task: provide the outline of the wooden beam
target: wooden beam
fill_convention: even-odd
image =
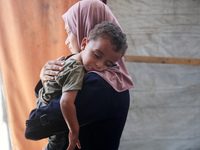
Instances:
[[[174,64],[189,65],[200,65],[200,59],[186,58],[169,57],[163,57],[147,56],[127,55],[123,56],[125,57],[125,61],[130,62],[137,62],[152,63],[157,63],[170,64]]]

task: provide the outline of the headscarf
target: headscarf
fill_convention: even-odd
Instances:
[[[100,23],[103,21],[109,21],[115,23],[120,26],[118,22],[113,14],[109,8],[109,7],[99,0],[82,0],[73,5],[62,17],[65,22],[68,26],[72,33],[77,39],[79,45],[81,48],[81,43],[84,37],[88,37],[90,30],[92,30],[96,24]],[[124,58],[121,58],[116,64],[116,66],[110,68],[102,72],[92,71],[99,75],[111,85],[117,92],[121,92],[131,88],[134,87],[130,74],[128,72],[126,67],[124,63]]]

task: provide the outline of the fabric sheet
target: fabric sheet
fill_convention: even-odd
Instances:
[[[121,139],[120,150],[193,150],[200,150],[200,66],[167,64],[143,63],[125,62],[136,87],[130,90],[130,96],[131,100],[129,113],[125,128]],[[139,55],[144,56],[173,57],[192,58],[200,59],[200,22],[199,1],[192,1],[184,0],[180,1],[174,0],[170,1],[162,0],[157,1],[141,0],[124,0],[123,2],[119,0],[108,0],[108,6],[109,6],[127,35],[129,47],[126,54],[135,56]]]
[[[9,126],[11,133],[12,146],[14,150],[39,150],[43,148],[47,141],[46,139],[41,141],[34,141],[26,140],[24,136],[25,126],[25,122],[31,110],[36,107],[36,98],[34,94],[34,89],[39,79],[40,70],[48,60],[54,60],[63,55],[68,56],[70,53],[64,43],[67,36],[65,31],[64,22],[61,16],[74,4],[79,0],[67,0],[57,1],[41,0],[43,1],[23,0],[0,0],[0,62],[3,82],[6,99]]]

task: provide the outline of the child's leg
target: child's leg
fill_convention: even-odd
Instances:
[[[47,146],[42,150],[66,150],[68,146],[69,143],[67,142],[69,141],[68,138],[68,132],[63,132],[65,133],[61,133],[50,137],[49,138]]]
[[[46,106],[46,104],[42,103],[39,98],[38,98],[36,102],[36,108],[39,108],[43,106]]]

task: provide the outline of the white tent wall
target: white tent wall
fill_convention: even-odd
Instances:
[[[124,132],[121,141],[120,150],[200,150],[200,66],[168,64],[125,62],[134,82],[135,86],[130,92],[131,99],[130,108]],[[126,55],[133,55],[169,57],[196,58],[200,58],[200,0],[156,0],[152,1],[148,0],[108,0],[108,5],[115,15],[127,35],[129,47]]]

